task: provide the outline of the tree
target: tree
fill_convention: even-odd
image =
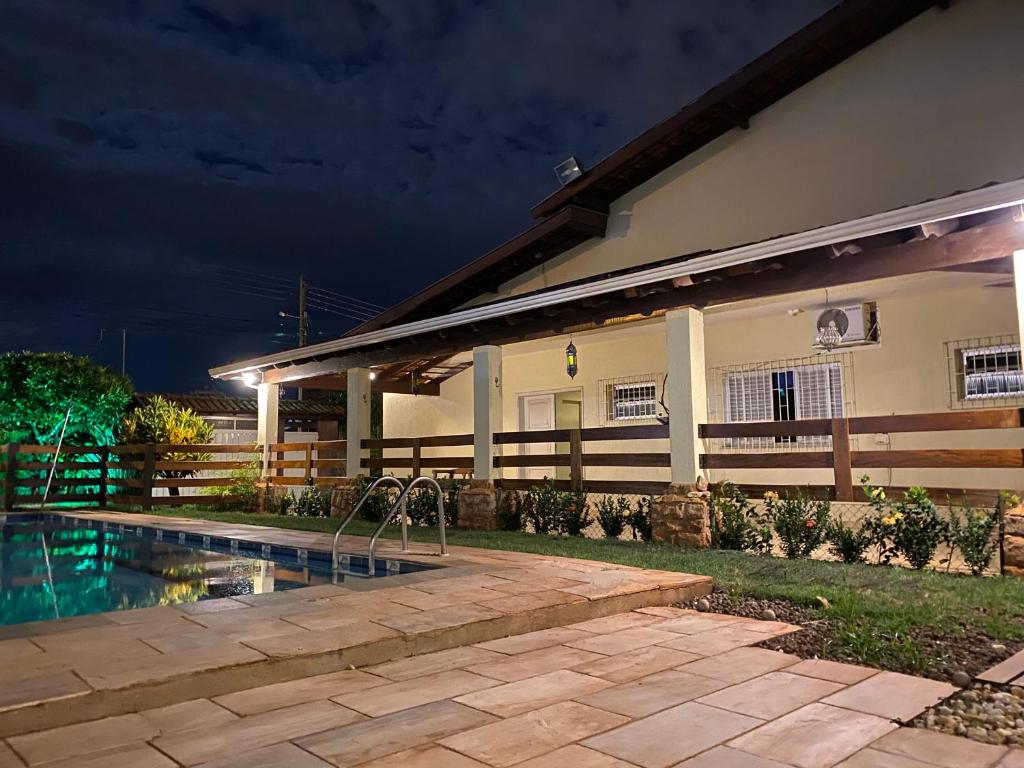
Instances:
[[[125,417],[120,434],[120,444],[154,443],[182,446],[209,444],[213,439],[213,426],[189,408],[183,408],[159,396],[152,396],[145,405],[134,409]],[[158,452],[157,459],[162,461],[191,462],[209,460],[211,454],[198,452]],[[195,474],[195,470],[158,470],[155,475],[166,478],[186,478]],[[179,488],[173,487],[169,489],[170,495],[179,496]]]
[[[130,379],[92,361],[88,358],[61,353],[8,352],[0,356],[0,442],[40,444],[54,444],[58,438],[70,405],[71,413],[65,438],[67,442],[80,445],[111,445],[132,395],[133,389]]]

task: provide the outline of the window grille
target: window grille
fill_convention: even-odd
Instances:
[[[664,375],[646,374],[632,377],[601,381],[598,385],[604,394],[605,406],[603,410],[603,423],[631,422],[647,420],[653,420],[660,412],[659,396],[660,384]]]
[[[738,422],[781,421],[841,417],[853,412],[847,396],[852,390],[852,362],[849,353],[835,355],[732,366],[711,371],[710,385],[721,388],[720,394],[712,391],[711,408],[713,421]],[[795,446],[819,448],[830,445],[830,436],[803,436],[802,437],[738,438],[724,440],[721,447],[788,450]]]
[[[1007,335],[974,339],[969,339],[946,343],[946,352],[950,374],[950,400],[952,408],[992,407],[1017,403],[1024,395],[1024,370],[1022,366],[1021,345],[1014,336]]]

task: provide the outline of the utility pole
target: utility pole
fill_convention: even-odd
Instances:
[[[301,273],[299,278],[298,329],[298,346],[303,347],[307,345],[308,327],[308,321],[306,307],[306,293],[307,285]],[[300,385],[297,392],[298,398],[301,402],[303,398],[303,389]]]
[[[303,347],[307,345],[308,327],[308,321],[306,309],[306,294],[307,284],[304,279],[304,276],[300,274],[299,283],[298,324],[299,322],[298,335],[298,346]]]

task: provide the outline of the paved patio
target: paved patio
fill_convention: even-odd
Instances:
[[[474,768],[516,766],[524,768],[829,768],[1022,768],[1024,754],[937,733],[898,726],[954,691],[948,684],[828,661],[806,660],[751,645],[796,628],[783,624],[663,607],[653,607],[356,669],[338,671],[19,736],[0,741],[0,768],[16,766],[168,768],[172,766],[326,768],[330,766]]]
[[[414,545],[412,553],[400,553],[398,541],[383,541],[379,555],[445,566],[434,570],[270,593],[124,611],[0,627],[0,736],[136,711],[143,700],[148,706],[177,704],[182,701],[412,656],[649,606],[666,605],[710,592],[711,580],[703,576],[645,570],[597,562],[452,546],[450,558],[437,558],[435,545]],[[326,534],[133,514],[73,512],[99,523],[139,525],[330,551],[332,537]],[[365,538],[343,537],[342,551],[365,552]],[[598,654],[604,649],[574,649],[573,654]]]

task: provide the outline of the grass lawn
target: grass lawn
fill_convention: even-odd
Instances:
[[[962,659],[966,646],[990,648],[992,641],[1015,647],[1024,643],[1024,580],[1013,578],[983,578],[874,566],[855,566],[811,560],[789,560],[716,550],[687,550],[659,544],[559,537],[510,532],[448,531],[448,541],[456,545],[574,557],[640,567],[713,576],[716,586],[736,596],[784,600],[806,608],[811,619],[825,619],[820,655],[906,672],[936,675],[957,655]],[[338,522],[330,519],[220,512],[180,508],[159,511],[155,514],[333,533]],[[417,541],[437,541],[437,530],[412,528],[409,537]],[[364,521],[354,521],[347,532],[367,536],[374,526]],[[384,532],[387,538],[399,537],[397,526]],[[950,656],[943,659],[942,647],[948,647]]]

